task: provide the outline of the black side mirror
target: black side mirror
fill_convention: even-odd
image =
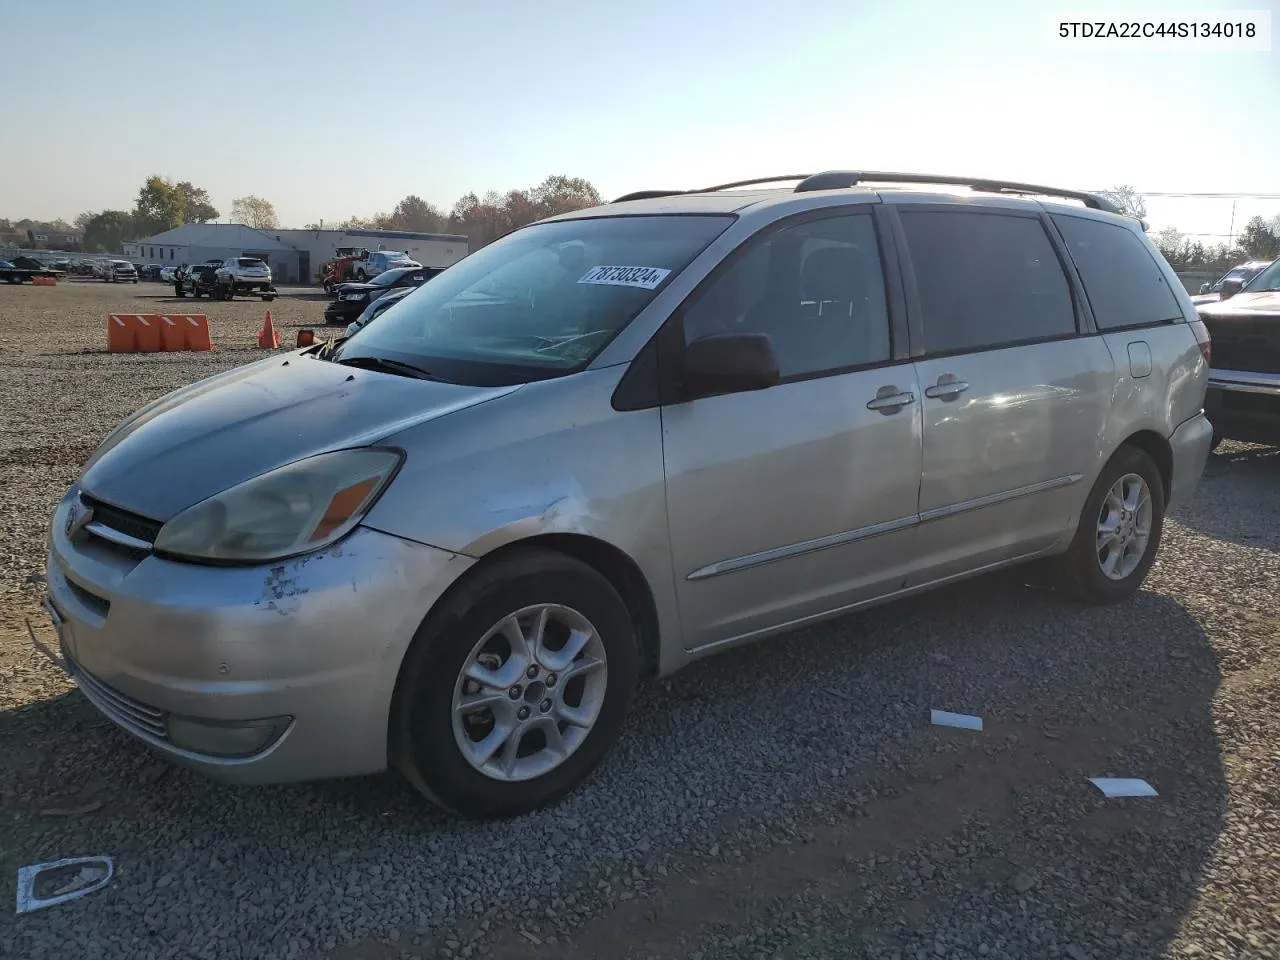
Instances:
[[[1220,299],[1225,300],[1239,293],[1245,282],[1238,278],[1231,278],[1223,281],[1220,288]]]
[[[684,353],[684,386],[687,399],[767,388],[780,382],[779,366],[769,336],[757,333],[722,333],[703,336],[688,345]]]

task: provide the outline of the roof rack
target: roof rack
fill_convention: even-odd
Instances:
[[[802,181],[811,175],[805,174],[797,174],[772,177],[764,177],[732,182],[694,190],[645,190],[632,192],[616,198],[613,203],[686,194],[693,194],[715,192],[740,187],[786,181]]]
[[[638,200],[656,198],[683,194],[688,191],[674,190],[643,190],[626,194],[616,198],[612,203],[616,203],[634,200]]]
[[[1080,201],[1090,208],[1116,214],[1123,213],[1111,200],[1099,194],[1009,181],[941,175],[863,171],[826,171],[805,178],[795,188],[795,192],[848,188],[864,182],[890,182],[955,185],[967,186],[976,191],[996,193],[1011,193],[1062,197]]]

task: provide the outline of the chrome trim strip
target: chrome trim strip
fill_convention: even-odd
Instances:
[[[1035,483],[926,511],[917,516],[904,517],[814,539],[786,545],[705,565],[688,574],[685,580],[696,581],[784,559],[789,559],[810,553],[905,529],[928,521],[940,519],[1071,485],[1081,480],[1083,475],[1073,474]]]
[[[1083,475],[1075,474],[1042,481],[921,512],[920,519],[922,523],[954,516],[968,511],[982,508],[1071,485],[1081,480]]]
[[[133,537],[107,526],[97,520],[87,524],[84,528],[87,532],[114,544],[128,548],[145,552],[150,552],[154,546],[151,542]]]
[[[908,528],[918,523],[917,516],[909,516],[801,542],[790,544],[743,556],[724,560],[701,567],[688,574],[686,578],[691,582],[783,559],[788,559],[809,553]]]

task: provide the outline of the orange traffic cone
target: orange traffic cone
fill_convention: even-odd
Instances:
[[[262,328],[258,333],[258,344],[260,348],[265,349],[279,348],[281,344],[280,334],[274,330],[270,311],[268,310],[265,315],[264,324]]]

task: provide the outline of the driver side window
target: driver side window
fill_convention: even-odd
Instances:
[[[770,338],[782,378],[803,378],[889,360],[890,354],[889,324],[880,254],[871,214],[855,214],[808,221],[776,229],[752,240],[700,293],[683,314],[685,344],[712,333],[763,333]]]

